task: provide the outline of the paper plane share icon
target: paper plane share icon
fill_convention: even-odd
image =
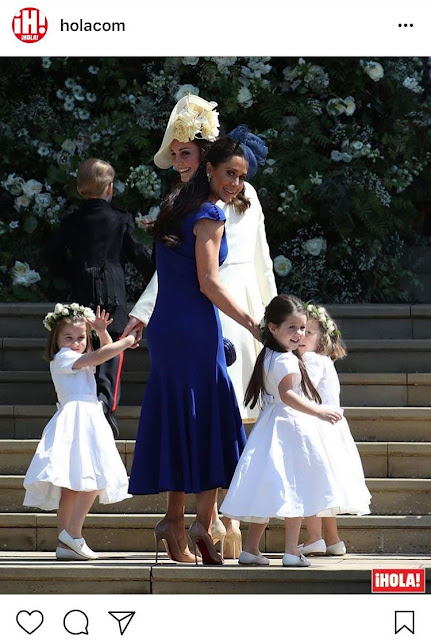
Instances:
[[[122,635],[124,634],[127,628],[130,623],[136,612],[132,611],[126,612],[110,611],[109,614],[116,619],[119,625],[120,633]]]

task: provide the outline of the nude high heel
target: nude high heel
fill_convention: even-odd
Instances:
[[[224,557],[224,543],[226,535],[226,529],[223,523],[219,518],[211,526],[211,537],[215,546],[220,541],[220,553],[222,560]]]
[[[193,545],[193,549],[195,556],[195,562],[197,566],[197,548],[201,552],[202,562],[205,565],[223,565],[223,560],[216,550],[211,537],[200,522],[194,521],[189,529],[189,535]]]
[[[232,523],[232,528],[226,534],[224,545],[224,558],[233,559],[238,559],[242,551],[242,540],[241,531],[239,527],[236,523]]]
[[[154,532],[156,559],[156,565],[158,562],[158,549],[160,541],[163,540],[167,554],[172,561],[184,563],[192,563],[194,560],[192,554],[188,555],[180,550],[172,524],[162,519],[156,525]]]

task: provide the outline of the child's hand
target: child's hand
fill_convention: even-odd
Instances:
[[[113,318],[109,318],[109,314],[104,310],[100,311],[100,306],[97,306],[96,311],[96,317],[94,321],[88,320],[87,321],[90,325],[97,333],[99,335],[105,332],[108,326],[113,322]]]
[[[318,406],[318,417],[322,420],[330,422],[331,424],[335,424],[337,422],[342,419],[342,414],[341,410],[331,407],[323,405]]]

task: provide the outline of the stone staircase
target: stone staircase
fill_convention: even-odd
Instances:
[[[22,507],[23,495],[22,480],[43,428],[54,412],[55,397],[46,362],[42,358],[46,337],[41,320],[52,304],[0,304],[0,592],[93,593],[255,592],[370,592],[369,567],[364,569],[365,559],[370,555],[374,566],[387,555],[413,559],[417,567],[431,551],[431,409],[431,305],[352,305],[331,307],[331,312],[338,321],[348,346],[349,356],[337,364],[342,386],[342,403],[362,459],[368,486],[373,497],[371,515],[363,517],[342,516],[338,518],[340,534],[350,553],[343,559],[327,558],[315,560],[312,569],[285,571],[274,565],[267,568],[239,568],[233,560],[222,568],[182,567],[169,562],[164,555],[163,565],[154,566],[153,527],[165,509],[166,496],[137,496],[116,505],[95,505],[86,522],[85,535],[91,547],[102,552],[102,560],[95,563],[56,563],[52,551],[56,545],[55,515]],[[117,445],[126,466],[130,471],[141,399],[149,369],[148,354],[144,344],[141,349],[127,352],[123,377],[122,403],[118,410],[122,438]],[[273,521],[267,529],[264,549],[278,565],[284,542],[283,522]],[[187,497],[186,522],[193,521],[194,497]]]

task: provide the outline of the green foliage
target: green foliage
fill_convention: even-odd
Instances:
[[[59,223],[80,202],[76,189],[76,169],[83,159],[94,156],[110,160],[117,172],[114,203],[131,211],[139,219],[155,209],[175,178],[171,171],[158,171],[151,161],[161,142],[169,114],[185,84],[208,100],[216,101],[224,134],[241,122],[266,140],[270,155],[254,180],[265,213],[267,233],[273,257],[282,256],[292,265],[278,275],[280,289],[331,302],[383,301],[392,302],[407,299],[401,283],[412,277],[402,269],[404,246],[413,236],[418,217],[431,198],[431,99],[421,86],[430,69],[419,58],[384,58],[380,59],[328,58],[302,60],[294,58],[171,58],[13,58],[1,62],[0,87],[1,126],[0,195],[0,300],[60,298],[67,284],[46,270],[44,251],[46,240]],[[137,275],[128,269],[129,297],[136,297]],[[17,285],[13,270],[16,261],[29,265],[20,267],[24,275]],[[321,248],[316,256],[310,253],[304,246]],[[150,246],[151,238],[139,229],[143,241]]]

